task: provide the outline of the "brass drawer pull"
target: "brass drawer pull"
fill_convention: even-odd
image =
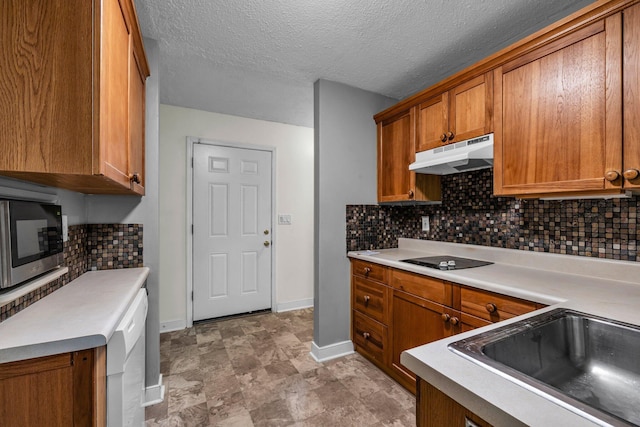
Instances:
[[[370,301],[370,297],[369,295],[365,295],[364,298],[364,305],[367,306]]]
[[[640,175],[640,171],[637,169],[629,169],[623,172],[623,174],[624,178],[628,180],[633,180],[639,177]]]
[[[614,170],[610,170],[605,173],[605,179],[610,182],[612,182],[618,179],[620,176],[619,172],[618,172]]]
[[[364,333],[362,334],[365,340],[368,340],[370,337],[370,333],[366,332],[362,332]]]
[[[371,268],[369,267],[365,267],[364,270],[364,275],[367,276],[368,276],[371,271]]]

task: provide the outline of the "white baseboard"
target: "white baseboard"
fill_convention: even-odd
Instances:
[[[306,308],[313,307],[314,303],[313,298],[309,298],[307,299],[293,301],[282,303],[277,304],[276,308],[276,312],[280,313],[283,312],[301,309]]]
[[[186,322],[184,319],[177,319],[179,320],[174,320],[165,322],[161,322],[160,327],[160,333],[175,331],[184,329],[187,327]]]
[[[154,385],[146,387],[145,392],[145,401],[143,407],[154,405],[160,403],[164,400],[165,387],[162,383],[162,374],[160,374],[158,379],[158,383]]]
[[[354,353],[354,347],[351,340],[341,342],[322,347],[317,346],[315,342],[312,342],[311,350],[310,355],[318,362],[324,362],[333,359],[345,356]]]

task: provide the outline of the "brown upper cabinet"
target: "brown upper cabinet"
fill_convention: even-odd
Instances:
[[[99,0],[76,2],[61,0],[6,0],[0,6],[0,81],[4,87],[0,94],[0,174],[25,180],[86,193],[103,194],[144,194],[144,141],[145,85],[149,71],[135,9],[131,0]]]
[[[614,195],[640,189],[640,54],[640,7],[638,0],[599,0],[579,11],[541,30],[374,116],[376,123],[385,123],[403,111],[414,109],[416,133],[414,140],[404,142],[412,145],[416,152],[494,132],[494,194],[527,198]],[[392,167],[387,164],[379,174],[385,176]]]
[[[618,13],[595,22],[571,34],[503,65],[495,70],[496,119],[494,193],[502,195],[536,196],[557,193],[619,191],[624,188],[623,167],[622,102],[622,13]],[[640,169],[640,161],[629,168]]]
[[[623,123],[623,154],[621,171],[623,176],[622,186],[626,190],[640,189],[640,5],[635,5],[623,11]]]
[[[461,84],[450,90],[442,93],[419,104],[417,118],[417,133],[416,152],[432,149],[440,146],[465,140],[483,135],[493,131],[493,73],[486,73]]]
[[[441,200],[440,183],[439,177],[417,174],[409,170],[409,165],[415,160],[415,107],[388,119],[378,122],[377,135],[378,135],[377,154],[378,166],[377,170],[378,192],[378,202],[399,202],[406,201],[433,202]]]

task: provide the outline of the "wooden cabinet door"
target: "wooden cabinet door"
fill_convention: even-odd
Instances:
[[[416,153],[483,135],[493,131],[493,78],[492,73],[487,73],[459,85],[453,89],[420,104],[417,108],[417,120]]]
[[[455,142],[462,141],[484,135],[493,131],[493,78],[491,73],[487,73],[462,84],[451,90],[449,96],[449,131],[454,135],[448,142]]]
[[[100,77],[100,133],[98,143],[100,156],[94,165],[94,173],[101,174],[126,187],[130,187],[129,170],[129,81],[131,50],[131,41],[130,30],[122,6],[118,0],[104,0],[102,4],[101,42],[100,49],[101,62]]]
[[[446,134],[449,129],[449,94],[446,92],[440,95],[418,105],[417,122],[418,122],[417,131],[416,152],[420,152],[439,147],[448,142]]]
[[[413,200],[415,193],[415,173],[409,171],[409,164],[414,161],[415,153],[414,109],[412,109],[390,120],[378,123],[378,202]]]
[[[479,427],[491,427],[491,425],[430,384],[420,378],[417,385],[416,408],[416,423],[417,427],[466,427],[469,425],[476,425]],[[471,421],[474,424],[468,424],[467,421]]]
[[[402,351],[450,336],[458,332],[451,323],[443,321],[442,314],[454,312],[449,308],[401,291],[393,290],[393,296],[391,342],[392,348],[392,368],[404,380],[402,385],[413,384],[416,376],[407,368],[401,365],[400,358]]]
[[[106,347],[100,347],[80,351],[0,364],[0,419],[3,424],[17,427],[44,426],[59,427],[78,426],[106,426]]]
[[[137,59],[132,48],[130,60],[130,83],[129,106],[129,167],[128,171],[131,176],[131,189],[138,194],[144,195],[145,163],[145,89],[146,77],[140,70]]]
[[[92,47],[90,42],[92,35],[92,11],[91,2],[71,2],[64,0],[33,1],[19,0],[3,0],[0,5],[0,79],[3,83],[0,92],[0,171],[7,176],[13,173],[91,174],[92,146]],[[13,174],[19,180],[26,177]]]
[[[623,102],[624,122],[623,126],[624,132],[623,165],[622,170],[626,178],[630,172],[632,177],[635,171],[640,171],[640,5],[635,5],[623,11],[623,77]],[[640,189],[640,174],[637,178],[625,179],[624,184],[625,189]]]
[[[598,192],[620,189],[622,180],[607,181],[604,176],[611,171],[620,173],[622,160],[621,85],[621,54],[622,50],[621,15],[616,14],[573,33],[495,69],[494,80],[496,105],[495,110],[495,140],[494,193],[500,195],[534,195],[586,191]]]

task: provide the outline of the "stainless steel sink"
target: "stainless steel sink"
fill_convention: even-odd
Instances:
[[[449,349],[489,369],[601,425],[640,425],[640,327],[565,309],[557,309],[450,344]]]

